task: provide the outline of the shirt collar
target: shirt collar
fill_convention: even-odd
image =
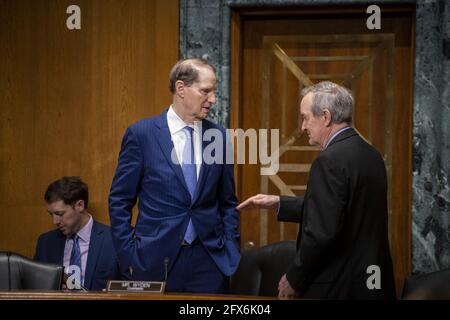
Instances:
[[[77,232],[78,237],[84,242],[89,242],[92,229],[93,225],[93,219],[91,215],[89,215],[89,220],[87,224],[81,229]]]
[[[342,128],[333,134],[332,136],[327,142],[324,149],[326,149],[328,146],[337,135],[346,130],[352,128],[349,126]]]
[[[171,134],[174,134],[183,129],[184,127],[189,126],[193,128],[195,132],[199,133],[199,127],[200,121],[195,121],[193,125],[189,125],[184,122],[173,109],[172,105],[171,105],[168,110],[167,115],[168,126]]]

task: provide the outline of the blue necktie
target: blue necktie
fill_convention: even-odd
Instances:
[[[83,281],[82,276],[81,255],[81,252],[79,244],[79,236],[75,234],[75,235],[72,236],[73,244],[69,264],[78,266],[80,269],[80,282],[82,285]]]
[[[196,165],[195,163],[193,139],[193,128],[186,126],[183,130],[186,136],[186,142],[183,150],[182,161],[182,169],[185,180],[187,186],[192,199],[193,199],[197,183]],[[185,233],[184,239],[187,243],[191,243],[197,236],[192,223],[192,221],[190,218],[188,226]]]

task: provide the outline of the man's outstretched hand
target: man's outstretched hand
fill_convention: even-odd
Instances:
[[[275,195],[271,195],[259,194],[249,198],[237,206],[238,211],[239,210],[256,209],[270,209],[277,210],[280,201],[280,197]]]
[[[294,298],[298,296],[297,292],[291,286],[286,277],[286,274],[284,274],[280,280],[278,286],[278,298],[281,299],[285,299]]]

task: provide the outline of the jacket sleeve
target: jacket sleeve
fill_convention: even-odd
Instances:
[[[142,152],[135,134],[128,128],[123,138],[116,171],[112,184],[109,196],[109,211],[113,243],[116,250],[122,272],[126,272],[131,264],[131,260],[135,249],[134,233],[134,229],[131,224],[132,218],[132,209],[136,203],[140,187],[141,178],[143,173],[143,159]]]
[[[308,182],[308,189],[305,200],[303,210],[302,229],[300,242],[294,263],[287,273],[287,278],[290,284],[301,294],[309,284],[316,271],[321,269],[321,266],[327,263],[327,258],[331,254],[333,247],[340,235],[344,221],[344,216],[347,192],[345,173],[341,170],[333,166],[333,161],[328,160],[324,157],[318,157],[311,167],[310,178]]]
[[[291,222],[295,222],[299,223],[301,222],[304,199],[303,196],[294,197],[290,196],[280,196],[280,204],[277,217],[278,221]]]
[[[232,155],[232,149],[229,137],[225,133],[226,139],[224,154],[224,161],[221,180],[219,184],[218,193],[219,208],[223,221],[225,234],[228,239],[235,241],[236,244],[239,248],[240,239],[240,235],[238,230],[239,226],[239,214],[236,208],[238,204],[237,198],[235,194],[234,167],[230,160],[230,155]],[[226,153],[231,151],[231,154]]]
[[[33,259],[36,261],[43,262],[42,251],[42,236],[39,236],[38,240],[37,241],[35,252],[35,254]]]

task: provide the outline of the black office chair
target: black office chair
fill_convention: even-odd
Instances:
[[[408,277],[405,281],[401,294],[401,300],[446,300],[450,299],[450,269],[446,269],[431,273],[413,276]]]
[[[242,252],[242,257],[237,272],[231,277],[230,286],[230,290],[232,294],[241,295],[268,296],[278,296],[278,283],[283,274],[287,272],[289,267],[293,263],[296,251],[296,241],[281,241],[260,248],[250,249]]]
[[[0,290],[59,290],[61,286],[64,267],[59,265],[33,261],[33,260],[19,254],[10,252],[0,252]]]

